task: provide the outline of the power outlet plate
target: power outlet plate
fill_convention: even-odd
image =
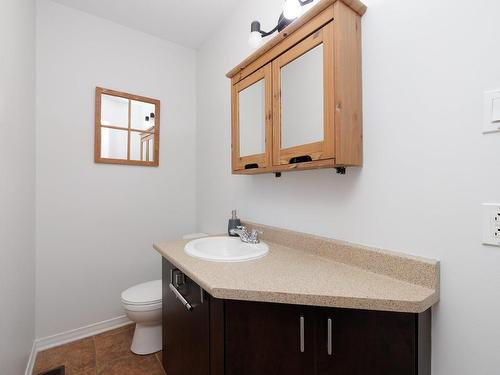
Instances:
[[[487,245],[498,246],[500,247],[500,203],[497,204],[493,203],[484,203],[483,206],[483,243]]]

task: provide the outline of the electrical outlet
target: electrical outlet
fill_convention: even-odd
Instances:
[[[483,243],[488,245],[499,246],[500,248],[500,204],[486,203],[483,206]]]
[[[494,221],[495,225],[500,226],[500,211],[495,213],[494,212],[494,216],[493,221]]]

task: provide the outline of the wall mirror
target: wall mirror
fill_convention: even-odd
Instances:
[[[95,162],[100,163],[120,164],[144,166],[159,166],[160,101],[158,100],[122,92],[97,87],[95,102],[95,139],[94,154]]]

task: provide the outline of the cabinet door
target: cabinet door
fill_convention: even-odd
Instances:
[[[186,276],[182,276],[167,260],[163,259],[163,269],[162,274],[163,284],[163,365],[168,375],[209,375],[209,356],[210,352],[209,329],[209,300],[202,300],[200,287]],[[185,307],[170,288],[170,283],[174,284],[183,297],[193,306],[191,312]],[[176,275],[180,276],[176,283]]]
[[[266,374],[279,375],[308,375],[313,374],[314,363],[313,330],[314,326],[309,309],[301,306],[235,301],[226,301],[226,324],[225,328],[226,336],[225,346],[226,364],[226,375],[262,375]]]
[[[331,22],[295,46],[273,61],[273,165],[283,165],[334,158],[334,115],[333,108],[334,72],[333,23]]]
[[[415,314],[410,314],[357,310],[331,309],[317,309],[316,316],[316,337],[318,375],[414,375],[416,370],[415,325]]]
[[[272,75],[271,65],[270,63],[232,86],[232,167],[233,171],[249,169],[255,169],[267,167],[271,164],[272,140],[272,87],[271,83]]]

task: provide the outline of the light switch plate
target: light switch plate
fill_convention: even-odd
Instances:
[[[484,92],[484,116],[483,133],[487,133],[500,132],[500,90],[496,90],[492,91]]]
[[[492,103],[492,114],[491,121],[500,125],[500,95],[497,97],[493,98]]]
[[[487,245],[500,246],[500,203],[484,203],[483,206],[483,243]]]

